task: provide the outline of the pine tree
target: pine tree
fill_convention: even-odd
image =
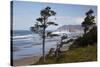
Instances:
[[[87,12],[86,13],[86,17],[85,17],[83,22],[82,23],[82,27],[84,27],[84,34],[86,34],[90,27],[94,25],[95,23],[94,22],[95,16],[93,16],[94,11],[91,9]]]
[[[42,35],[43,41],[43,50],[42,48],[43,52],[43,60],[45,63],[45,39],[46,35],[45,37],[46,32],[47,31],[45,31],[48,26],[53,25],[58,26],[56,25],[59,25],[54,22],[49,22],[48,19],[49,17],[57,15],[56,14],[56,12],[52,10],[51,9],[50,7],[46,7],[46,8],[40,11],[40,17],[36,19],[37,21],[34,28],[33,26],[31,29],[31,30],[36,32]]]

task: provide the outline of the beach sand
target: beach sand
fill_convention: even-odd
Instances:
[[[39,59],[41,57],[35,56],[33,57],[29,57],[21,59],[15,60],[13,62],[13,66],[26,66],[36,63]]]

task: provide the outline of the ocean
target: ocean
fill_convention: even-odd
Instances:
[[[42,38],[39,36],[40,35],[27,30],[14,30],[12,36],[13,34],[12,38],[12,42],[14,42],[10,45],[13,45],[13,52],[12,50],[13,54],[13,60],[21,59],[26,57],[41,56],[42,56]],[[56,48],[57,44],[57,42],[58,44],[61,37],[59,36],[56,37],[54,37],[50,38],[52,37],[47,37],[46,40],[45,45],[45,49],[46,55],[51,48]],[[74,38],[78,36],[80,36],[78,35],[82,33],[80,33],[78,34],[74,32],[75,33],[68,33],[68,38],[71,38],[69,39]]]

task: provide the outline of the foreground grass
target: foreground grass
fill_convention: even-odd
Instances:
[[[93,46],[82,47],[78,48],[74,48],[74,49],[63,52],[62,52],[60,56],[56,58],[57,57],[51,56],[53,57],[50,56],[46,57],[46,61],[47,62],[43,63],[42,57],[36,64],[50,64],[63,63],[67,63],[80,62],[84,62],[88,61],[86,62],[91,61],[96,61],[97,59],[97,49],[96,45],[91,45]]]

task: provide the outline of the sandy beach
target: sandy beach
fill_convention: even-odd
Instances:
[[[35,56],[31,57],[29,57],[21,59],[15,60],[13,62],[13,66],[24,66],[27,65],[25,66],[30,65],[36,63],[39,59],[41,57]]]

